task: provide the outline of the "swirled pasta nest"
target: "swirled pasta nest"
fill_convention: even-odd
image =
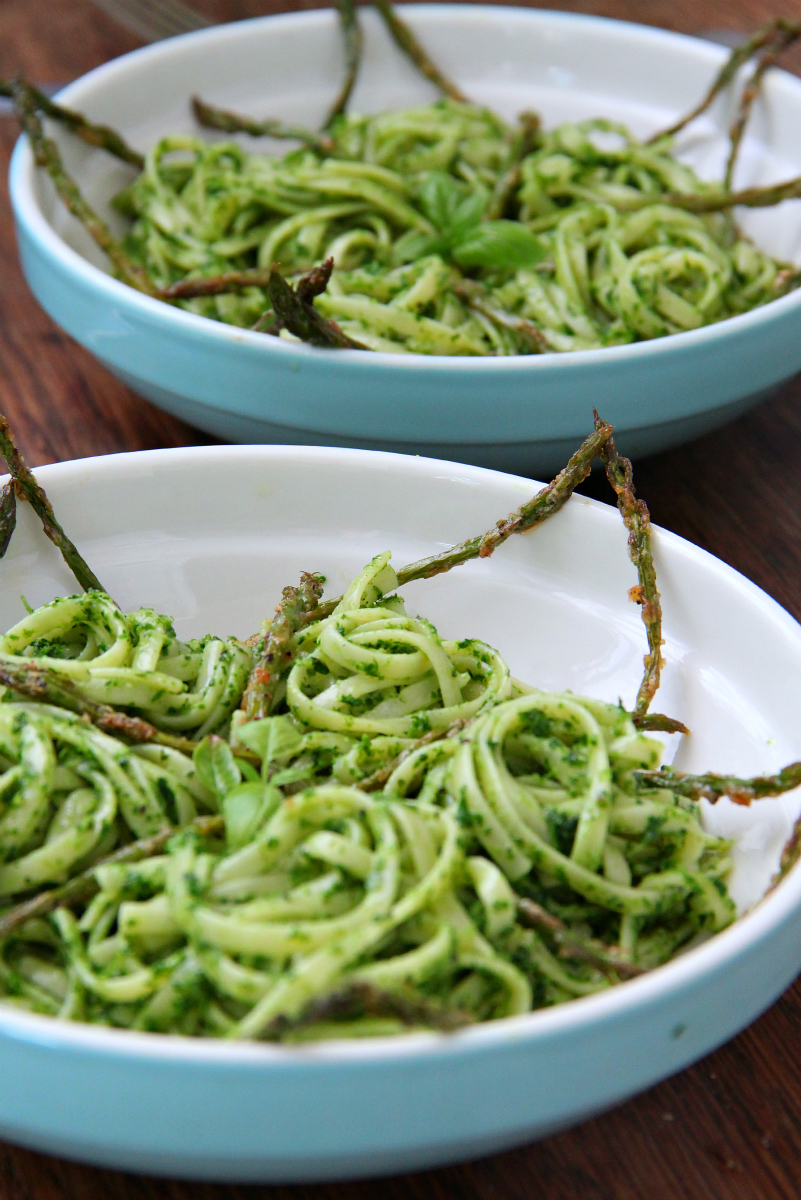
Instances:
[[[164,729],[216,730],[224,736],[200,736],[193,755],[159,744],[130,746],[61,707],[4,696],[0,709],[0,895],[8,904],[86,871],[92,885],[84,900],[23,922],[0,944],[0,981],[4,1002],[61,1017],[135,1029],[196,1035],[295,1039],[396,1033],[409,1028],[443,1029],[529,1011],[607,988],[725,927],[735,914],[726,889],[730,844],[704,830],[698,804],[668,790],[643,788],[634,772],[658,766],[663,745],[638,731],[623,708],[575,696],[541,692],[513,679],[501,656],[479,640],[443,640],[427,620],[406,614],[387,555],[379,555],[365,568],[330,615],[299,630],[270,716],[245,722],[226,698],[232,688],[238,701],[252,657],[249,646],[229,640],[179,644],[168,620],[145,610],[125,615],[102,593],[59,600],[25,617],[0,642],[1,656],[50,667],[92,700],[112,694],[116,704]],[[381,790],[364,790],[379,769],[386,768]],[[153,835],[136,862],[128,851]],[[218,813],[205,827],[195,818]]]
[[[444,355],[512,355],[589,349],[655,338],[707,325],[765,304],[797,284],[796,276],[741,235],[729,213],[695,214],[669,204],[666,197],[710,191],[672,152],[669,139],[646,145],[620,125],[602,119],[565,124],[539,135],[531,152],[515,163],[515,130],[486,109],[444,99],[432,105],[369,117],[340,116],[330,130],[334,148],[327,154],[307,148],[277,159],[246,152],[237,144],[166,136],[149,151],[143,172],[115,202],[133,220],[125,247],[158,287],[276,263],[292,279],[331,256],[336,268],[316,307],[362,345],[378,351]],[[176,301],[191,311],[244,328],[264,319],[272,306],[267,290],[252,286],[238,293]]]
[[[145,608],[127,615],[104,593],[94,592],[57,599],[27,616],[0,638],[0,659],[22,657],[54,670],[74,682],[89,700],[133,709],[165,730],[190,731],[200,738],[224,726],[238,703],[251,666],[251,651],[231,637],[227,641],[211,636],[183,644],[177,639],[170,619]]]

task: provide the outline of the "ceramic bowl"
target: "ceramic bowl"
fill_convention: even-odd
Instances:
[[[261,1181],[317,1180],[416,1169],[500,1150],[577,1122],[677,1071],[735,1034],[775,999],[800,969],[801,870],[795,869],[758,907],[801,802],[796,793],[744,809],[723,801],[706,815],[717,831],[737,839],[732,891],[741,909],[753,908],[729,929],[656,972],[592,997],[459,1032],[292,1047],[218,1042],[80,1026],[0,1006],[0,1079],[0,1137],[99,1164],[184,1177]],[[354,450],[288,447],[208,447],[127,454],[44,467],[37,473],[67,528],[104,584],[125,609],[145,604],[174,615],[179,636],[250,633],[301,569],[320,569],[335,592],[375,553],[391,547],[397,565],[484,530],[531,494],[530,480],[430,459]],[[639,681],[645,640],[638,609],[626,596],[636,577],[627,556],[625,533],[614,508],[576,497],[536,533],[511,539],[491,557],[405,589],[411,609],[429,616],[446,636],[481,636],[500,649],[517,675],[540,686],[632,701]],[[801,755],[801,627],[761,591],[709,554],[660,529],[654,539],[665,611],[668,664],[656,704],[688,723],[694,732],[679,749],[678,766],[749,773],[773,769]],[[0,567],[0,624],[5,629],[22,614],[21,594],[35,606],[74,589],[74,581],[24,505],[17,532]]]
[[[55,199],[49,181],[36,174],[26,141],[19,142],[11,169],[11,190],[23,267],[34,293],[51,316],[123,381],[149,400],[208,432],[236,441],[351,445],[424,453],[534,474],[551,472],[585,430],[590,403],[616,426],[621,447],[628,454],[648,454],[702,433],[743,411],[801,368],[801,291],[723,323],[650,342],[568,354],[476,359],[320,350],[233,328],[144,297],[110,277],[95,246]],[[701,96],[728,52],[717,45],[650,28],[592,17],[496,6],[415,4],[404,14],[431,52],[470,96],[510,118],[525,108],[540,110],[546,124],[601,115],[623,121],[642,137],[666,125]],[[241,111],[318,124],[339,84],[342,65],[334,13],[327,10],[252,20],[204,30],[128,54],[83,77],[61,92],[63,102],[119,129],[143,151],[164,133],[194,130],[187,100],[193,94]],[[801,174],[801,80],[772,71],[746,138],[736,183],[743,186]],[[353,102],[354,111],[370,112],[432,100],[435,92],[393,48],[375,12],[363,12],[367,51]],[[109,197],[130,178],[130,171],[105,154],[59,133],[67,162],[88,196],[105,214]],[[801,251],[801,205],[790,201],[778,209],[746,212],[741,223],[765,250],[795,261]],[[730,111],[723,99],[681,142],[683,156],[707,178],[722,178]],[[262,144],[273,153],[286,148],[275,142]]]

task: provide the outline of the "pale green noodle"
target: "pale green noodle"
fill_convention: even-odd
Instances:
[[[143,173],[115,202],[133,221],[125,246],[158,286],[276,263],[292,279],[331,255],[336,269],[316,307],[369,349],[401,353],[499,356],[589,349],[659,337],[707,325],[767,303],[794,285],[795,277],[740,234],[729,213],[697,215],[662,202],[670,194],[702,194],[710,188],[674,156],[668,139],[648,146],[619,125],[602,119],[566,124],[539,135],[535,148],[515,167],[516,131],[486,109],[444,99],[432,105],[369,117],[343,115],[334,122],[330,155],[304,148],[277,159],[244,151],[237,143],[211,143],[189,136],[164,137],[148,154]],[[236,293],[177,301],[188,310],[245,328],[271,308],[266,290],[254,287]],[[497,209],[510,170],[520,172]]]
[[[163,745],[128,746],[62,709],[6,697],[0,704],[0,894],[9,904],[71,876],[115,847],[170,826],[183,828],[160,853],[138,862],[97,865],[95,898],[20,925],[1,945],[0,986],[8,1003],[71,1019],[151,1031],[238,1038],[360,1036],[437,1023],[439,1013],[474,1021],[500,1018],[598,991],[618,981],[613,967],[558,952],[545,935],[520,923],[520,898],[533,901],[594,950],[643,969],[666,961],[682,947],[727,925],[735,913],[726,890],[728,843],[704,831],[696,803],[636,785],[634,769],[658,766],[663,746],[637,731],[624,709],[566,694],[543,693],[513,680],[500,656],[482,642],[443,640],[427,620],[409,616],[394,591],[397,580],[385,553],[366,566],[331,615],[296,634],[293,662],[268,717],[250,722],[217,697],[213,725],[224,737],[201,739],[193,758]],[[172,730],[180,702],[182,727],[202,731],[213,719],[197,685],[210,644],[249,668],[250,647],[216,639],[180,644],[169,621],[145,610],[126,616],[101,593],[56,601],[29,615],[0,642],[3,656],[29,658],[62,672],[89,698],[113,692],[114,703]],[[335,1014],[299,1021],[310,1005],[356,988],[412,1006],[413,1016]],[[380,791],[367,794],[358,783],[409,748]],[[224,817],[224,837],[203,836],[191,826],[197,814],[217,811]],[[184,688],[158,700],[152,688],[167,677]],[[420,734],[453,727],[460,731],[418,747]]]

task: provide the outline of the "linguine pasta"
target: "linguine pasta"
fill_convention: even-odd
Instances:
[[[514,679],[499,654],[479,640],[444,640],[426,619],[406,614],[388,554],[381,554],[355,579],[331,614],[298,630],[269,716],[253,720],[235,710],[254,651],[232,639],[179,644],[167,619],[144,610],[126,616],[102,593],[59,599],[26,617],[0,641],[0,661],[22,660],[71,680],[89,699],[105,698],[161,728],[193,732],[193,754],[160,744],[129,745],[63,708],[7,695],[0,705],[0,899],[10,906],[89,867],[94,896],[19,923],[1,945],[0,982],[5,1001],[43,1013],[118,1027],[206,1036],[301,1039],[399,1032],[406,1028],[443,1028],[515,1014],[603,990],[725,927],[735,914],[726,890],[730,844],[704,831],[697,802],[640,783],[635,772],[658,767],[663,744],[638,730],[623,707],[539,691]],[[171,835],[138,861],[106,861],[111,851],[157,836],[166,825]],[[387,766],[381,790],[368,790]]]
[[[648,339],[705,326],[767,303],[794,286],[794,276],[740,234],[729,212],[698,214],[676,207],[675,197],[716,193],[673,155],[669,138],[652,145],[638,141],[622,126],[598,119],[531,133],[529,152],[519,161],[521,132],[485,109],[447,99],[428,106],[370,117],[338,116],[331,129],[332,149],[300,149],[277,159],[245,151],[239,145],[184,136],[165,137],[147,154],[143,172],[115,202],[134,221],[124,247],[158,288],[276,265],[292,281],[323,260],[334,259],[334,271],[315,307],[364,348],[395,353],[501,356],[590,349]],[[174,301],[190,311],[245,328],[268,321],[273,305],[266,287],[249,286],[223,294]]]

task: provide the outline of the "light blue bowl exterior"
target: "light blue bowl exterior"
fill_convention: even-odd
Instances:
[[[715,326],[646,343],[570,354],[503,359],[426,358],[311,349],[236,329],[174,309],[125,287],[80,257],[58,237],[44,219],[31,190],[32,159],[24,138],[15,148],[10,171],[10,188],[24,273],[35,295],[53,319],[135,390],[174,414],[223,437],[238,441],[337,444],[394,449],[535,472],[553,469],[588,431],[592,404],[616,427],[624,450],[637,454],[649,453],[702,433],[744,410],[801,368],[801,292]],[[563,15],[560,20],[611,24],[601,19]],[[653,29],[647,37],[677,38]]]
[[[328,1055],[220,1046],[188,1047],[177,1040],[67,1028],[44,1018],[0,1019],[0,1042],[5,1078],[15,1083],[6,1090],[1,1136],[43,1150],[106,1165],[188,1178],[279,1182],[353,1177],[411,1170],[477,1156],[531,1140],[606,1108],[684,1067],[740,1030],[780,994],[801,967],[797,901],[767,936],[677,987],[663,988],[655,977],[629,985],[608,1004],[573,1002],[571,1010],[504,1022],[504,1029],[466,1045],[457,1037],[421,1051],[375,1043],[369,1057],[349,1057],[330,1046]]]
[[[755,1018],[783,991],[801,967],[801,866],[797,866],[765,900],[723,932],[656,971],[599,994],[528,1014],[480,1025],[448,1037],[425,1035],[290,1047],[131,1033],[36,1016],[0,1004],[0,1137],[95,1163],[184,1177],[278,1182],[379,1174],[438,1165],[519,1144],[581,1120],[672,1074],[725,1041]],[[45,467],[42,479],[59,505],[59,476],[67,476],[62,498],[91,512],[100,503],[113,516],[97,536],[116,541],[113,496],[129,497],[157,476],[158,462],[182,463],[175,490],[158,490],[158,496],[172,495],[180,513],[196,504],[195,491],[183,491],[182,478],[233,478],[246,452],[197,447]],[[801,651],[801,628],[785,611],[737,573],[693,547],[691,558],[714,569],[724,596],[738,594],[738,609],[771,628],[784,652],[778,663],[795,661]],[[429,476],[475,486],[475,474],[434,462],[403,471],[409,493],[427,494],[418,482]],[[326,475],[326,495],[342,480],[364,473],[366,456],[344,454],[341,475]],[[315,450],[285,458],[304,479],[330,456]],[[216,538],[232,529],[222,514],[207,523]],[[723,618],[721,637],[735,642],[744,622],[728,625]],[[372,474],[363,496],[370,498],[381,486],[381,474]],[[377,505],[368,518],[386,529],[384,509]],[[98,492],[88,487],[94,472],[106,480]],[[680,549],[680,540],[661,530],[659,539]],[[268,502],[287,505],[287,492],[280,489]],[[294,528],[279,518],[276,531]],[[341,526],[344,535],[353,525],[350,517]],[[154,517],[142,526],[153,533]]]

